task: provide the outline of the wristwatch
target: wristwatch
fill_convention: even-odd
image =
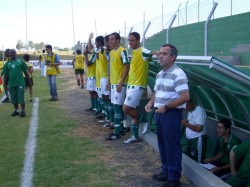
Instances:
[[[165,110],[168,111],[170,109],[168,105],[165,105]]]

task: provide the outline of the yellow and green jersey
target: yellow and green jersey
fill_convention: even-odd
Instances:
[[[4,61],[3,66],[2,70],[3,68],[1,75],[2,77],[4,75],[7,67],[7,63],[11,60],[9,59],[11,58],[7,57],[5,63]]]
[[[75,58],[75,69],[84,69],[84,56],[82,55],[76,55]]]
[[[123,74],[124,69],[124,65],[128,63],[130,63],[128,58],[128,54],[126,50],[121,46],[116,50],[111,50],[110,53],[110,83],[113,84],[118,84]],[[128,79],[128,76],[127,76],[123,83],[126,84]]]
[[[87,77],[96,77],[96,63],[94,62],[90,62],[93,63],[89,66],[87,66]],[[93,55],[89,58],[91,59],[91,58]]]
[[[148,77],[148,64],[149,60],[152,56],[151,51],[146,49],[142,47],[132,51],[132,57],[130,65],[129,76],[128,81],[128,85],[139,86],[143,88],[145,88],[147,87]]]
[[[32,74],[30,74],[29,69],[31,67],[33,67],[33,64],[29,62],[26,62],[25,60],[25,62],[28,67],[28,73],[30,77],[31,78],[32,78]],[[25,76],[25,74],[23,73],[24,78]]]
[[[103,48],[98,48],[94,53],[89,61],[93,63],[96,62],[96,76],[97,74],[99,78],[107,78],[108,76],[108,60],[106,54],[106,50]]]

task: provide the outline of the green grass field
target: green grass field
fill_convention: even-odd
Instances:
[[[108,186],[117,186],[115,175],[110,168],[101,158],[102,153],[107,152],[107,148],[102,147],[89,138],[74,136],[69,133],[80,125],[72,119],[66,118],[65,112],[60,106],[58,102],[49,102],[49,92],[46,78],[40,76],[40,71],[35,71],[34,76],[34,96],[39,98],[38,124],[36,151],[35,156],[34,167],[33,186]],[[25,149],[26,141],[29,131],[31,112],[32,114],[33,103],[27,102],[26,109],[27,116],[24,118],[9,116],[13,111],[13,105],[4,103],[0,105],[0,187],[11,187],[20,186],[22,169],[25,157]],[[58,86],[58,90],[62,91],[63,85],[62,83],[66,81],[62,78],[57,80]],[[29,101],[28,92],[26,94],[26,100]]]

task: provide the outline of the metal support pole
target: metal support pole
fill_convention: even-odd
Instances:
[[[181,4],[180,2],[177,12],[178,10],[178,27],[179,25],[179,9],[181,5]]]
[[[163,18],[164,20],[163,15],[163,2],[162,5],[162,31],[163,29]]]
[[[145,36],[148,30],[148,29],[151,24],[151,22],[149,22],[143,34],[143,47],[145,47]]]
[[[199,21],[200,9],[200,0],[198,0],[198,23]]]
[[[26,51],[28,51],[28,36],[27,31],[28,33],[27,19],[27,0],[25,0],[25,9],[26,23]]]
[[[233,4],[232,0],[231,1],[231,15],[232,17],[233,8]]]
[[[170,23],[166,31],[166,36],[167,34],[166,39],[166,43],[169,43],[169,31],[173,24],[175,20],[177,15],[175,14],[174,14]]]
[[[75,48],[76,50],[75,39],[75,34],[74,21],[74,17],[73,4],[73,0],[71,0],[72,16],[72,20],[73,32],[73,36],[74,48],[75,52],[76,51]]]
[[[213,7],[205,23],[205,37],[204,42],[205,40],[204,45],[204,56],[207,56],[208,52],[208,25],[211,19],[212,15],[213,15],[216,8],[218,4],[216,1],[213,5]]]
[[[186,4],[186,26],[187,24],[187,6],[189,2],[189,0],[188,0]]]

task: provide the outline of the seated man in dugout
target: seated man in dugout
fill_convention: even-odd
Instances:
[[[243,143],[234,147],[230,152],[230,157],[231,173],[232,177],[231,175],[225,182],[233,187],[250,187],[250,141],[247,141]]]
[[[217,176],[224,180],[226,175],[230,173],[230,162],[229,155],[232,148],[241,143],[241,141],[231,133],[231,121],[228,119],[224,119],[226,118],[219,120],[217,128],[217,131],[220,138],[219,150],[217,154],[213,157],[209,158],[207,158],[202,162],[206,163],[210,163],[214,165],[215,167],[210,170],[213,173]]]
[[[205,136],[206,132],[205,122],[207,117],[205,110],[200,106],[196,104],[195,103],[194,101],[190,100],[186,103],[186,111],[188,111],[188,115],[186,120],[182,120],[181,124],[186,128],[187,148],[186,152],[189,157],[196,161],[200,163],[205,157],[206,140]]]

